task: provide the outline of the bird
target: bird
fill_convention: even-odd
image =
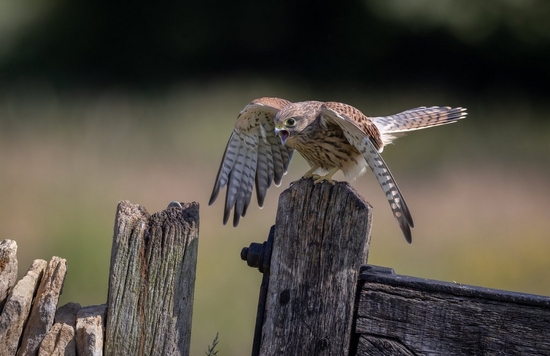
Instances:
[[[369,117],[353,106],[338,102],[305,101],[294,102],[274,97],[263,97],[251,101],[239,114],[224,153],[208,205],[213,205],[223,187],[227,187],[223,219],[225,226],[233,209],[233,226],[237,226],[241,217],[245,216],[252,197],[252,192],[255,184],[258,206],[263,206],[267,190],[272,184],[280,185],[295,151],[299,152],[311,167],[302,178],[312,178],[315,185],[326,181],[333,184],[332,175],[341,170],[347,180],[352,180],[365,173],[367,166],[371,169],[378,181],[389,203],[392,212],[407,242],[412,243],[411,229],[414,225],[410,211],[393,176],[381,155],[384,148],[398,138],[411,131],[453,123],[466,117],[466,108],[442,106],[420,107],[387,116]]]

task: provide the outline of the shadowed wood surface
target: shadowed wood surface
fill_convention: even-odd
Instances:
[[[353,328],[352,324],[357,286],[359,267],[366,262],[371,228],[371,207],[346,183],[322,183],[314,186],[311,179],[303,179],[292,184],[280,197],[276,222],[264,321],[259,355],[348,355]]]
[[[357,355],[508,355],[550,355],[550,297],[503,291],[397,275],[387,271],[385,273],[361,273],[361,280],[365,281],[361,291],[355,332],[361,334],[357,351]]]
[[[77,356],[101,356],[103,352],[105,328],[105,316],[107,307],[104,303],[103,305],[83,307],[77,312],[76,327],[76,338]]]
[[[181,208],[172,206],[163,211],[150,216],[143,207],[122,200],[117,210],[111,260],[105,344],[105,355],[188,355],[190,338],[198,239],[199,216],[197,203],[184,204]]]
[[[77,356],[76,347],[75,332],[76,320],[78,311],[81,309],[81,305],[77,303],[67,303],[57,309],[55,316],[54,323],[45,336],[40,345],[38,356]],[[82,356],[86,355],[78,355]]]

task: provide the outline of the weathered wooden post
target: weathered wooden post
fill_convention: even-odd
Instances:
[[[197,203],[184,204],[172,203],[168,209],[150,216],[144,208],[124,201],[118,205],[111,258],[105,346],[105,355],[189,355],[189,349],[198,240],[199,216]]]
[[[265,309],[258,319],[261,326],[257,326],[253,354],[265,355],[348,355],[354,326],[352,322],[355,310],[358,276],[360,267],[367,259],[371,227],[371,207],[346,183],[325,183],[313,185],[312,180],[302,179],[283,192],[280,198],[274,232],[270,266],[269,271],[267,288],[263,285],[265,297]],[[252,250],[244,249],[242,259],[252,258]],[[257,260],[265,263],[266,257]]]

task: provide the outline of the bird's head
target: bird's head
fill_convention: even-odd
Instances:
[[[314,121],[317,115],[317,108],[313,108],[311,104],[315,102],[305,102],[303,103],[294,103],[287,106],[277,113],[274,119],[275,129],[275,134],[279,136],[283,145],[288,142],[292,142],[292,139],[298,135],[313,121]]]
[[[285,144],[290,137],[295,135],[299,133],[298,124],[303,121],[300,117],[290,116],[292,117],[285,118],[275,122],[275,134],[279,136],[283,145]]]

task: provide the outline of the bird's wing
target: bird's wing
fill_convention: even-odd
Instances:
[[[392,211],[407,241],[411,243],[412,239],[411,230],[414,226],[411,214],[403,197],[389,169],[379,153],[381,147],[380,134],[374,124],[364,115],[360,111],[353,107],[345,104],[332,102],[328,102],[323,105],[322,112],[322,120],[339,125],[348,141],[360,152],[375,175],[388,200]]]
[[[259,206],[263,206],[266,192],[273,181],[277,186],[281,183],[282,176],[286,173],[293,154],[293,149],[282,145],[280,139],[275,135],[273,120],[278,111],[291,102],[283,99],[265,97],[254,100],[243,109],[238,117],[233,131],[227,144],[216,179],[209,203],[210,206],[216,199],[221,189],[227,186],[223,223],[227,223],[231,210],[234,209],[233,226],[237,226],[241,216],[245,216],[252,194],[254,182],[256,186],[256,193]]]

